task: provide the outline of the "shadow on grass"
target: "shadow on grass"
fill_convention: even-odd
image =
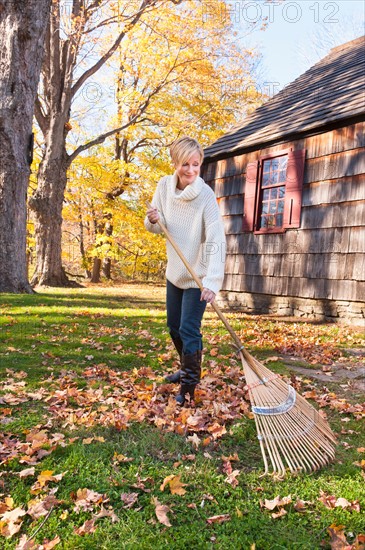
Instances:
[[[94,294],[90,291],[80,294],[76,293],[66,296],[58,294],[45,293],[32,295],[6,294],[0,294],[0,308],[16,307],[29,307],[36,306],[40,308],[55,307],[60,307],[73,309],[76,308],[99,309],[118,309],[127,307],[130,308],[142,308],[164,309],[165,306],[163,301],[149,297],[133,297],[129,294],[120,293],[116,295],[105,294],[105,295]]]

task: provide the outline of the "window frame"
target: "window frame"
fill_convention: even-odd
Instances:
[[[299,228],[301,224],[301,213],[304,170],[306,155],[306,149],[296,149],[289,147],[260,156],[257,161],[249,162],[246,167],[246,177],[244,195],[244,211],[242,233],[267,234],[282,234],[288,229],[295,228]],[[284,203],[283,222],[282,226],[267,227],[259,228],[261,210],[263,201],[260,199],[263,190],[262,186],[263,166],[265,160],[286,156],[288,156],[287,169],[285,181],[285,190]]]
[[[260,222],[262,207],[262,200],[259,199],[263,190],[262,186],[263,170],[264,161],[276,158],[287,156],[289,164],[289,154],[292,150],[292,148],[287,148],[289,149],[280,150],[280,152],[275,152],[265,155],[259,157],[258,173],[257,190],[257,194],[255,206],[254,227],[254,234],[275,233],[283,233],[287,230],[284,226],[284,218],[282,226],[258,228]],[[286,193],[287,183],[287,171],[286,174],[285,181],[280,185],[285,185],[284,208],[285,206]]]

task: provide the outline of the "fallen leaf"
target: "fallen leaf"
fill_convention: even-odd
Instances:
[[[201,441],[195,432],[192,436],[187,437],[187,441],[191,442],[195,449],[198,449],[200,445]]]
[[[123,508],[128,509],[132,508],[135,503],[137,502],[139,495],[140,494],[136,493],[132,492],[133,493],[122,493],[121,495],[121,499],[124,504]]]
[[[180,480],[181,475],[176,475],[178,476],[175,476],[170,480],[169,485],[171,493],[172,494],[183,495],[187,492],[186,491],[183,487],[187,485],[187,484],[182,483]]]
[[[18,473],[18,474],[20,478],[24,478],[29,476],[33,476],[35,472],[35,467],[33,467],[25,469]]]
[[[4,502],[0,502],[0,515],[4,514],[7,511],[13,509],[14,505],[14,502],[12,497],[6,497],[4,500]]]
[[[55,546],[61,542],[61,540],[59,536],[57,535],[55,538],[50,541],[45,540],[40,547],[40,549],[38,550],[52,550]]]
[[[27,535],[23,534],[20,539],[16,547],[15,546],[15,550],[37,550],[39,547],[35,542],[33,539],[28,539]]]
[[[100,504],[108,500],[106,496],[88,489],[84,488],[85,489],[78,489],[76,495],[74,510],[77,512],[80,510],[87,511],[92,511],[95,505]]]
[[[213,437],[214,440],[222,436],[227,433],[226,427],[224,425],[220,425],[216,423],[212,424],[214,425],[208,427],[208,432],[210,432]]]
[[[300,500],[302,499],[297,498],[297,500],[294,505],[294,509],[298,512],[303,512],[307,510],[307,505],[311,505],[313,503],[309,501]]]
[[[166,505],[162,505],[158,500],[156,497],[152,497],[152,502],[155,506],[155,513],[157,518],[159,522],[168,527],[172,526],[167,515],[172,510]]]
[[[45,499],[41,500],[30,501],[28,504],[27,514],[31,516],[33,520],[39,519],[41,517],[47,515],[50,510],[60,502],[52,495],[48,495]]]
[[[360,508],[359,501],[357,500],[350,502],[346,499],[341,497],[336,500],[334,507],[340,507],[344,509],[348,509],[360,512]]]
[[[95,532],[96,528],[95,523],[95,519],[90,519],[85,521],[83,525],[78,528],[74,528],[74,532],[79,535],[81,536]]]
[[[26,512],[22,507],[18,507],[14,509],[3,513],[0,522],[0,533],[6,538],[10,538],[20,530],[22,523],[19,518],[23,517],[26,513]]]
[[[67,472],[64,472],[60,474],[54,475],[52,470],[44,470],[38,475],[37,480],[32,486],[30,491],[32,494],[36,494],[43,490],[46,485],[50,482],[56,482],[60,481]]]
[[[206,520],[208,524],[213,524],[217,523],[220,524],[227,521],[231,520],[231,518],[230,514],[221,514],[223,515],[218,515],[212,516]]]
[[[261,507],[271,511],[275,509],[275,508],[279,508],[291,503],[292,502],[291,495],[289,495],[289,496],[281,498],[280,496],[275,497],[275,499],[271,500],[267,500],[266,498],[264,502],[260,501],[260,505]]]
[[[237,452],[232,455],[227,456],[223,456],[221,457],[223,461],[238,461],[240,460],[238,455]]]
[[[265,364],[269,362],[275,362],[279,361],[279,357],[277,356],[271,356],[267,358],[261,363]]]
[[[273,519],[277,519],[287,514],[288,512],[283,508],[281,508],[278,513],[273,513],[272,516]]]
[[[236,477],[240,474],[240,470],[235,470],[230,474],[229,474],[225,480],[225,482],[226,482],[233,486],[234,488],[238,486],[239,482]]]
[[[330,540],[331,550],[344,550],[348,549],[349,545],[348,546],[347,540],[344,533],[344,526],[342,525],[337,526],[334,524],[332,524],[327,531],[330,536]]]
[[[120,454],[114,453],[113,457],[113,461],[122,463],[126,463],[131,462],[135,459],[131,458],[129,458],[122,454]]]
[[[95,520],[96,519],[99,519],[105,517],[110,517],[112,521],[112,523],[118,522],[119,520],[118,516],[117,516],[112,508],[107,509],[102,506],[101,505],[101,510],[97,514],[93,516]]]
[[[330,509],[334,508],[335,507],[335,503],[337,499],[335,496],[326,494],[325,492],[321,491],[320,492],[321,497],[318,497],[318,500],[324,504],[324,506]]]
[[[172,494],[185,495],[186,491],[183,487],[187,485],[183,483],[182,484],[180,480],[181,476],[180,474],[178,475],[173,474],[171,475],[166,477],[160,487],[161,492],[162,490],[163,492],[167,484],[168,485]]]

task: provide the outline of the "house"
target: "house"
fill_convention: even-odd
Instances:
[[[226,276],[219,298],[220,304],[257,314],[290,315],[337,321],[365,326],[365,153],[365,36],[332,49],[329,54],[251,114],[245,120],[205,149],[202,177],[215,191],[225,225],[227,240]]]

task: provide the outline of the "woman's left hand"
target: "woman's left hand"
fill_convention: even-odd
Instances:
[[[204,287],[201,293],[201,301],[206,301],[207,303],[211,303],[214,301],[215,297],[215,293],[212,291]]]

